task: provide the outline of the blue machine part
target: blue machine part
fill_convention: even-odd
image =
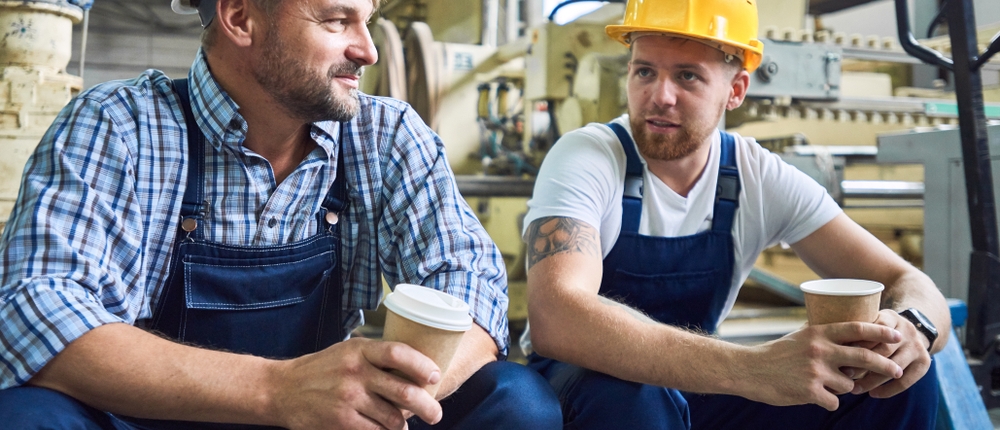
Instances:
[[[958,299],[950,298],[946,300],[949,307],[952,320],[952,326],[956,328],[963,327],[968,317],[968,306],[962,301]]]
[[[89,10],[93,5],[93,0],[67,0],[69,3],[77,6],[85,10]]]

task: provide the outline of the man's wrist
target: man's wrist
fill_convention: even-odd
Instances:
[[[921,312],[915,308],[908,308],[908,309],[898,312],[899,315],[909,321],[914,325],[918,332],[922,334],[928,341],[927,351],[931,350],[938,335],[937,329],[930,320]]]
[[[272,360],[264,359],[261,363],[262,377],[261,383],[256,392],[252,394],[251,401],[254,406],[251,410],[263,412],[254,420],[269,425],[284,425],[284,412],[279,405],[280,389],[281,383],[289,378],[286,371],[292,360]]]
[[[712,372],[718,376],[715,380],[714,388],[709,391],[721,394],[736,395],[748,398],[747,377],[750,373],[749,369],[759,368],[753,363],[761,349],[759,346],[753,347],[742,345],[725,345],[730,347],[715,356],[720,360],[716,363],[718,371]]]

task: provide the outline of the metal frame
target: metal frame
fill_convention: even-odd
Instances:
[[[982,364],[973,368],[977,382],[982,386],[984,401],[990,406],[1000,404],[1000,397],[993,380],[993,374],[997,369],[997,341],[1000,331],[1000,251],[989,149],[982,91],[981,66],[1000,49],[1000,38],[994,37],[986,51],[979,55],[973,4],[973,0],[951,0],[945,3],[941,12],[947,18],[952,54],[951,59],[918,43],[910,30],[907,0],[895,0],[899,40],[905,51],[927,63],[953,71],[956,96],[959,113],[959,121],[971,235],[973,247],[970,263],[969,290],[969,322],[966,345],[973,359]]]

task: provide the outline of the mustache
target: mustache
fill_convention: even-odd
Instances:
[[[359,78],[364,74],[364,67],[353,62],[348,61],[343,63],[337,64],[331,67],[328,72],[328,78],[331,79],[335,78],[336,76],[351,75],[357,76]]]
[[[645,110],[641,112],[642,116],[645,117],[655,116],[662,117],[670,118],[671,114],[668,109],[653,108],[651,109]]]

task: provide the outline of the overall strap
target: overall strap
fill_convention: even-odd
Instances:
[[[181,209],[182,229],[190,234],[195,231],[205,216],[204,202],[205,198],[204,181],[203,176],[204,172],[205,154],[204,136],[195,119],[191,105],[188,79],[174,79],[173,84],[184,112],[188,141],[188,168],[187,183]],[[199,233],[194,233],[199,237]]]
[[[348,196],[345,164],[344,160],[346,156],[345,147],[343,143],[346,139],[344,135],[345,124],[341,123],[341,135],[338,144],[336,175],[335,180],[323,201],[322,206],[324,209],[319,215],[319,225],[321,230],[325,224],[331,224],[330,227],[335,228],[340,216],[346,209],[349,203]],[[331,219],[325,216],[330,213],[337,215],[330,223]]]
[[[626,154],[626,172],[624,184],[624,192],[622,201],[623,211],[621,232],[628,232],[637,233],[641,217],[643,185],[643,166],[633,140],[624,127],[617,123],[610,122],[606,124],[617,136]]]
[[[732,134],[720,130],[721,142],[720,149],[720,163],[715,200],[712,230],[718,232],[731,232],[735,214],[739,206],[739,198],[741,187],[738,170],[736,165],[735,140]]]

